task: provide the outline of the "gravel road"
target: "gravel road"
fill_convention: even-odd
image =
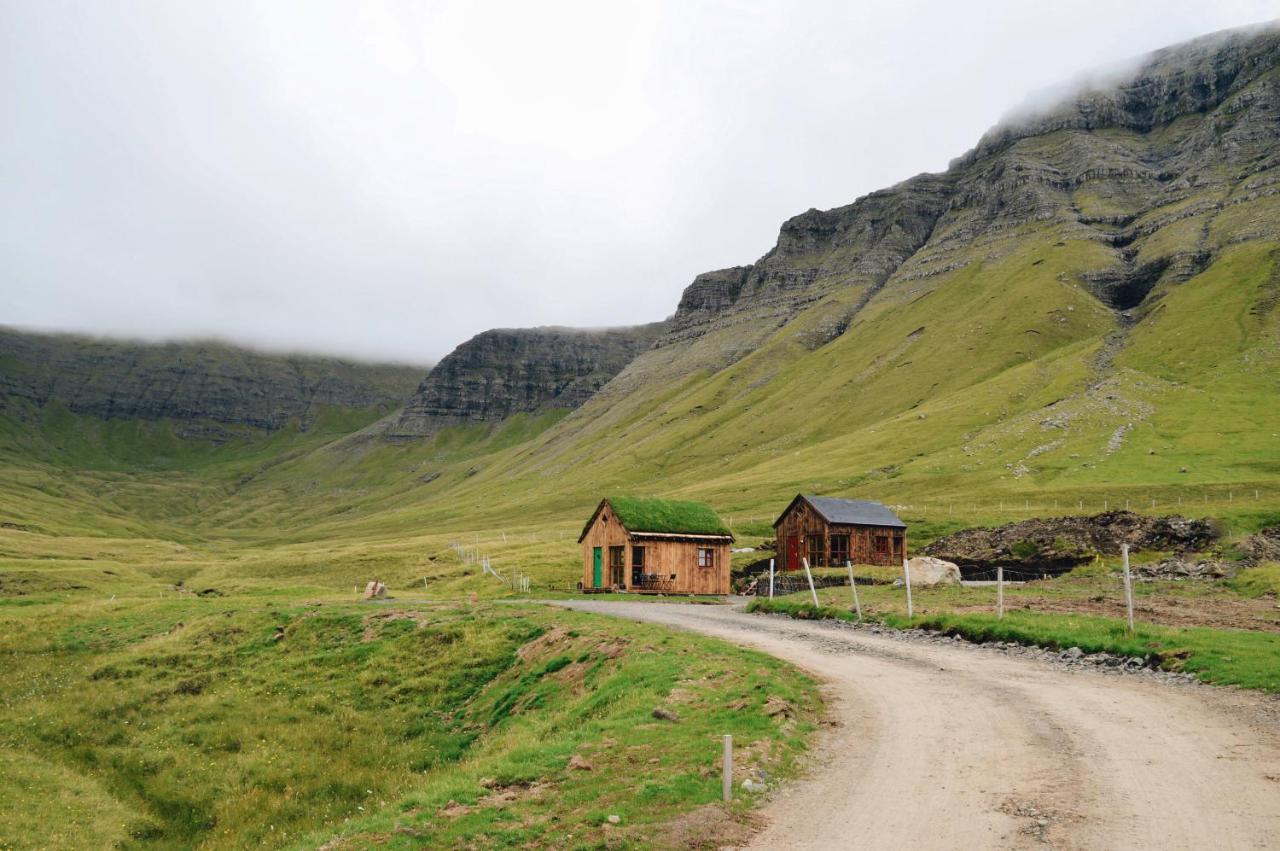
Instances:
[[[1158,681],[1149,676],[1102,673],[960,642],[910,640],[832,624],[747,614],[729,607],[585,600],[562,603],[575,609],[664,624],[722,638],[792,662],[825,682],[833,723],[822,731],[809,775],[774,792],[764,809],[766,825],[750,846],[759,849],[932,848],[1244,849],[1280,848],[1280,701],[1255,693]]]

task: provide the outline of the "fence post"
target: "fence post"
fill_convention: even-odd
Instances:
[[[802,558],[802,562],[811,592],[814,607],[819,608],[819,603],[812,575],[807,557]]]
[[[732,777],[733,769],[733,747],[731,734],[725,734],[722,739],[723,743],[722,796],[725,802],[731,801],[733,789]]]
[[[1129,544],[1122,544],[1123,576],[1127,617],[1127,630],[1131,635],[1134,631],[1134,618],[1132,588],[1129,555]]]
[[[862,613],[853,569],[851,560],[847,560],[846,564],[848,571],[854,607],[858,620],[862,621]]]
[[[997,565],[997,618],[1002,620],[1004,612],[1004,571],[1002,565]]]
[[[769,561],[769,599],[773,599],[774,595],[775,563],[775,561],[772,557]]]
[[[908,560],[904,555],[903,562],[904,580],[906,589],[907,607],[907,615],[909,619],[913,618],[913,613],[912,592]]]

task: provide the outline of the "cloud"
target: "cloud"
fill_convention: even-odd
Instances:
[[[805,208],[834,206],[920,171],[941,169],[1029,91],[1190,36],[1267,17],[1267,3],[1162,2],[1042,4],[844,3],[525,3],[309,2],[188,4],[15,1],[0,6],[0,182],[0,323],[150,337],[216,336],[265,346],[407,360],[436,359],[479,330],[498,326],[626,324],[660,319],[672,310],[683,287],[700,271],[752,261],[770,248],[781,220]]]

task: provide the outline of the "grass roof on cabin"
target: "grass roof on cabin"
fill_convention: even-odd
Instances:
[[[713,509],[708,505],[698,502],[624,496],[611,496],[606,498],[623,525],[631,532],[650,532],[684,534],[731,535],[730,531]]]

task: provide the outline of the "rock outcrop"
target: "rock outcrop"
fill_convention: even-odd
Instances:
[[[1126,542],[1134,550],[1166,550],[1192,552],[1203,550],[1216,540],[1217,535],[1210,521],[1175,515],[1152,517],[1125,511],[1113,511],[1091,516],[1069,516],[1020,521],[992,528],[970,528],[939,538],[923,549],[927,554],[955,562],[963,568],[992,568],[998,565],[1053,573],[1056,568],[1065,569],[1088,560],[1099,554],[1116,555]]]
[[[514,414],[577,408],[643,351],[652,346],[665,327],[661,322],[644,326],[585,330],[566,328],[502,329],[486,331],[457,347],[428,374],[400,416],[384,432],[388,438],[412,438],[434,433],[444,427],[498,422]]]
[[[423,367],[367,364],[332,358],[269,354],[212,342],[147,344],[64,335],[29,333],[0,328],[0,410],[22,399],[37,407],[58,402],[73,412],[105,418],[167,419],[245,425],[275,430],[295,421],[306,429],[324,408],[393,410],[403,404],[422,374]],[[183,428],[193,436],[201,436],[198,422],[191,422]]]
[[[990,130],[973,150],[954,160],[947,172],[921,175],[829,211],[810,210],[784,222],[775,247],[754,264],[700,274],[685,291],[662,345],[684,344],[692,349],[680,368],[720,368],[748,354],[807,307],[828,299],[833,310],[822,324],[797,330],[796,339],[812,349],[847,332],[862,309],[882,291],[897,289],[910,296],[914,283],[1010,251],[1003,237],[1020,227],[1053,225],[1061,236],[1087,239],[1103,246],[1109,261],[1081,271],[1075,282],[1115,310],[1131,310],[1157,297],[1160,290],[1200,272],[1214,259],[1206,228],[1171,239],[1148,239],[1169,225],[1280,192],[1276,178],[1259,176],[1280,165],[1280,28],[1273,24],[1215,34],[1152,53],[1123,75],[1092,83],[1052,107],[1019,115]],[[1264,220],[1236,240],[1277,236],[1274,223]],[[722,330],[733,342],[693,347],[693,341]],[[1090,204],[1081,204],[1075,193],[1087,185]]]

